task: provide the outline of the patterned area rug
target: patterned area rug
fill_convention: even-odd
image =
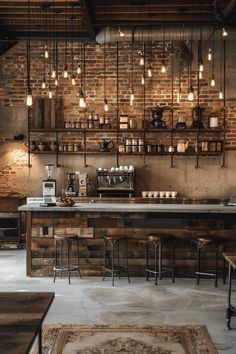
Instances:
[[[97,325],[93,324],[89,325],[69,324],[51,324],[43,326],[43,354],[128,354],[185,354],[215,354],[217,353],[206,327],[202,325],[177,325],[155,324],[146,324],[132,325],[128,324],[106,325]]]

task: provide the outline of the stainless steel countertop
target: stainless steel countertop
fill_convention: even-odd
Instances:
[[[137,203],[133,204],[125,203],[94,203],[76,203],[71,207],[47,206],[41,206],[38,204],[27,204],[23,205],[18,208],[19,211],[32,211],[43,212],[47,211],[54,212],[66,212],[64,211],[72,212],[70,211],[79,212],[131,212],[150,213],[154,212],[161,213],[225,213],[233,214],[236,213],[236,206],[228,206],[221,204],[151,204]]]

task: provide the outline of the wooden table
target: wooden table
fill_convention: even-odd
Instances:
[[[236,253],[223,253],[224,257],[228,263],[229,264],[228,283],[228,302],[226,312],[226,316],[227,326],[229,330],[230,328],[231,318],[232,316],[236,316],[236,309],[231,303],[231,287],[232,275],[232,271],[231,273],[232,267],[235,271],[236,267]]]
[[[52,292],[0,292],[0,354],[28,354],[37,336],[39,341],[38,348],[38,353],[42,354],[42,324],[53,300],[55,294]]]

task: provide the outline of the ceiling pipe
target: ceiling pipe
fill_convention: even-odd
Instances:
[[[223,16],[225,20],[226,16],[227,18],[228,16],[232,10],[235,6],[236,4],[236,0],[230,0],[228,4],[223,12]]]
[[[149,28],[135,27],[137,28],[123,27],[121,29],[124,34],[121,38],[120,34],[119,27],[108,27],[110,26],[104,28],[97,34],[96,39],[97,43],[102,45],[103,44],[117,42],[143,42],[151,40],[154,41],[163,40],[163,26]],[[175,41],[184,40],[190,40],[191,38],[194,40],[199,40],[199,25],[184,25],[184,28],[181,23],[181,25],[169,25],[165,27],[165,40],[171,40]],[[207,41],[211,37],[213,25],[202,25],[202,39]],[[236,38],[236,27],[230,27],[230,38]],[[215,31],[215,39],[221,38],[221,31]],[[221,26],[218,27],[221,29]]]

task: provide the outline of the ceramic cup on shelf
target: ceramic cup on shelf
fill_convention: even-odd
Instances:
[[[177,194],[177,191],[172,191],[171,193],[171,197],[174,198],[176,198]]]
[[[164,198],[165,196],[165,191],[160,191],[159,195],[161,197],[159,198]]]

